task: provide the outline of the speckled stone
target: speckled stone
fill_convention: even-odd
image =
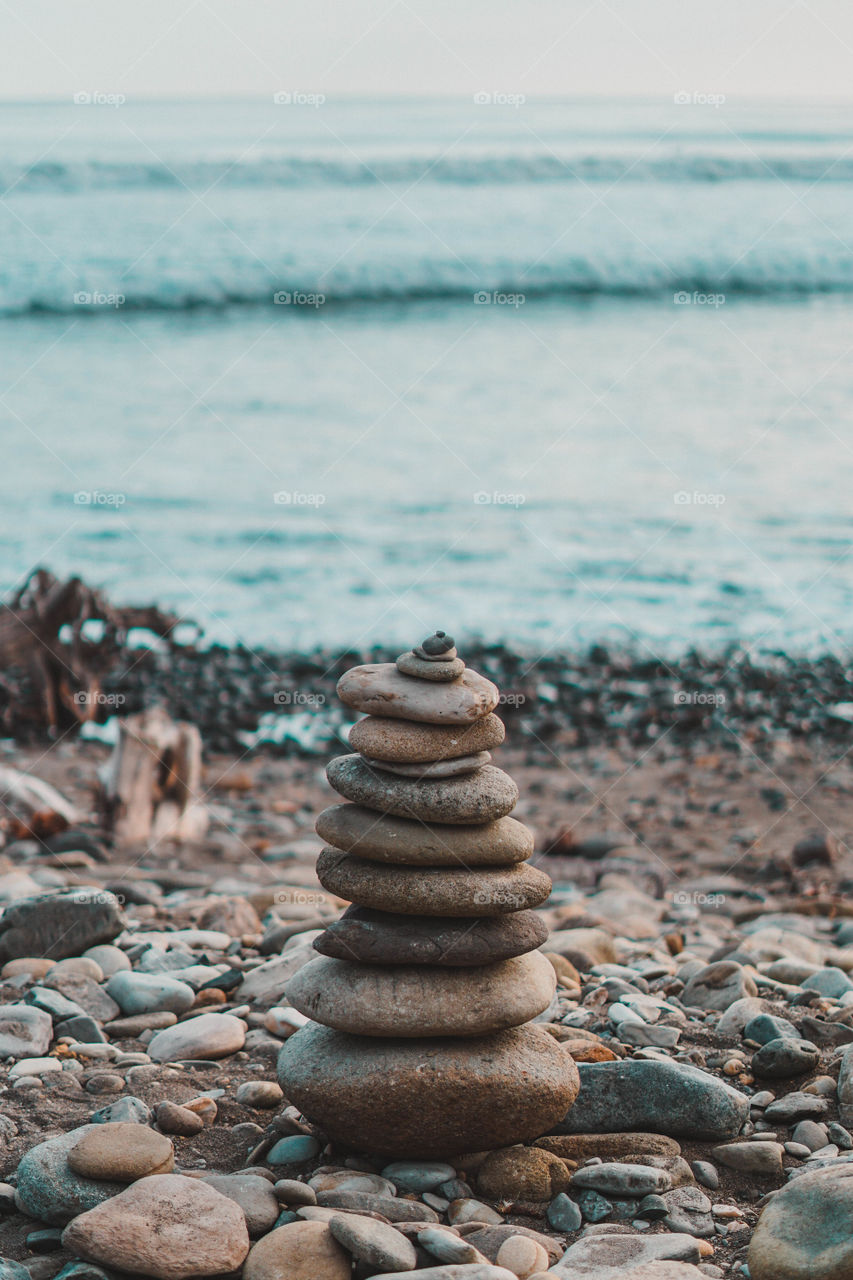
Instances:
[[[534,851],[533,833],[514,818],[506,816],[487,824],[428,824],[390,815],[378,816],[374,810],[355,804],[334,805],[320,813],[316,825],[317,833],[333,847],[372,861],[402,865],[441,866],[511,865],[528,859]]]
[[[463,966],[488,964],[525,954],[541,946],[547,940],[548,930],[541,916],[531,911],[523,911],[502,917],[445,919],[433,916],[404,916],[358,907],[349,907],[313,944],[315,950],[324,955],[369,964],[418,964]]]
[[[335,849],[325,848],[316,863],[316,873],[323,887],[348,901],[378,910],[412,915],[467,916],[498,916],[540,906],[550,894],[551,880],[543,872],[524,863],[509,868],[466,870],[438,868],[407,868],[373,863]]]
[[[502,721],[493,713],[464,726],[441,726],[371,715],[359,720],[349,731],[349,743],[352,748],[371,758],[408,763],[420,763],[452,759],[499,747],[504,742],[505,728]]]
[[[556,976],[552,966],[539,951],[486,966],[436,969],[419,966],[384,966],[357,964],[321,956],[304,967],[287,983],[286,994],[291,1004],[313,1020],[352,1034],[390,1037],[477,1036],[519,1025],[534,1018],[548,1006],[555,992]]]
[[[315,1024],[305,1028],[285,1043],[278,1061],[278,1078],[286,1097],[344,1148],[396,1157],[441,1157],[524,1142],[547,1131],[565,1115],[578,1093],[577,1067],[551,1036],[538,1027],[529,1025],[470,1039],[383,1040],[354,1036]]]
[[[347,799],[366,807],[405,818],[429,822],[456,824],[484,823],[494,821],[508,814],[517,802],[519,794],[516,784],[507,774],[493,766],[486,766],[475,773],[456,778],[428,780],[409,780],[370,767],[360,755],[336,757],[327,767],[326,774],[330,785]]]
[[[394,718],[410,719],[427,724],[454,724],[465,725],[490,713],[498,705],[499,691],[491,681],[467,668],[459,678],[447,684],[438,685],[401,673],[394,663],[361,665],[348,670],[337,683],[337,695],[344,704],[360,712]]]

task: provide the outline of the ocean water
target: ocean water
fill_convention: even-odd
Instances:
[[[845,109],[681,103],[309,102],[287,103],[6,105],[0,108],[0,408],[7,463],[0,533],[4,593],[37,564],[85,576],[122,600],[158,601],[201,623],[211,639],[291,646],[409,642],[435,627],[551,650],[605,638],[664,653],[741,641],[761,649],[844,652],[853,631],[853,581],[849,557],[853,507],[853,117]]]

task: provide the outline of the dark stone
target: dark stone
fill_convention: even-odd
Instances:
[[[323,955],[350,961],[383,964],[430,964],[444,966],[477,966],[511,958],[534,950],[547,940],[548,930],[541,917],[531,910],[502,917],[462,917],[455,919],[431,916],[404,916],[352,906],[314,942],[314,948]]]
[[[539,1136],[564,1116],[577,1094],[577,1067],[556,1041],[539,1027],[528,1025],[482,1037],[400,1040],[353,1036],[314,1023],[298,1031],[283,1046],[278,1063],[278,1078],[286,1097],[338,1144],[351,1150],[398,1157],[439,1157],[506,1146]]]
[[[57,1252],[62,1246],[62,1227],[38,1229],[28,1233],[26,1237],[26,1243],[29,1250],[34,1253],[43,1255]]]
[[[78,1042],[90,1044],[107,1042],[107,1038],[103,1033],[98,1023],[91,1017],[87,1015],[77,1015],[55,1024],[55,1033],[56,1037],[71,1036]]]
[[[716,1077],[694,1066],[666,1061],[631,1059],[615,1062],[578,1064],[581,1087],[578,1103],[552,1131],[559,1133],[601,1133],[630,1130],[641,1130],[704,1140],[712,1140],[735,1136],[748,1116],[749,1104],[747,1097]]]
[[[786,1037],[798,1039],[799,1033],[792,1023],[787,1020],[766,1013],[762,1013],[751,1019],[743,1029],[743,1039],[754,1041],[760,1045],[764,1045],[774,1040]]]
[[[438,656],[449,651],[455,647],[455,641],[443,631],[436,631],[434,634],[428,637],[421,643],[420,647],[426,653],[433,656]]]
[[[808,1040],[791,1038],[786,1036],[770,1041],[764,1045],[753,1055],[751,1065],[755,1075],[763,1078],[778,1079],[785,1079],[811,1071],[818,1065],[820,1058],[820,1050]]]
[[[58,960],[79,955],[94,945],[112,941],[125,927],[118,899],[107,891],[84,888],[46,893],[11,904],[4,910],[0,929],[0,961],[38,955]]]

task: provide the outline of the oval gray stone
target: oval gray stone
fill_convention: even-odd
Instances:
[[[498,916],[540,906],[551,893],[551,881],[547,875],[526,863],[507,868],[467,870],[439,868],[406,868],[375,863],[326,847],[317,858],[316,873],[323,887],[350,902],[373,909],[410,915],[469,916]]]
[[[465,669],[460,677],[450,683],[440,685],[402,674],[393,663],[361,665],[350,669],[338,680],[337,693],[342,702],[360,712],[386,717],[408,719],[430,724],[467,724],[488,714],[498,705],[499,691],[493,683],[470,669]]]
[[[518,801],[518,788],[510,776],[493,766],[486,766],[472,774],[450,779],[409,780],[370,767],[359,754],[336,757],[327,767],[326,775],[331,786],[348,800],[375,810],[405,818],[435,823],[466,824],[492,822],[508,814]]]
[[[541,946],[547,940],[548,930],[542,918],[531,910],[500,917],[448,919],[434,916],[406,916],[350,906],[312,945],[320,954],[370,964],[419,964],[463,966],[487,964],[524,954]]]
[[[378,816],[374,810],[355,804],[334,805],[320,813],[316,823],[316,832],[333,847],[373,861],[426,866],[490,865],[497,866],[509,865],[526,860],[534,851],[533,833],[516,819],[506,816],[484,825],[424,823],[390,815]]]
[[[556,986],[556,973],[546,957],[539,951],[486,966],[436,969],[413,966],[384,966],[357,964],[324,956],[308,963],[288,982],[285,993],[291,1005],[316,1022],[357,1035],[398,1037],[449,1036],[478,1036],[529,1022],[550,1005]]]
[[[707,1141],[735,1137],[749,1114],[749,1098],[716,1077],[693,1066],[673,1062],[633,1059],[614,1062],[579,1064],[581,1087],[579,1104],[553,1131],[557,1133],[600,1133],[633,1129]]]

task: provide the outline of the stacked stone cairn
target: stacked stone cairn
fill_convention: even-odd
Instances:
[[[509,815],[519,796],[514,780],[491,764],[490,750],[504,739],[504,725],[493,712],[500,695],[493,683],[465,667],[448,635],[438,632],[393,663],[356,666],[340,678],[337,694],[348,707],[367,714],[350,731],[356,753],[335,758],[326,770],[329,783],[347,801],[322,812],[315,829],[327,843],[316,864],[322,886],[354,904],[313,943],[320,956],[303,967],[286,986],[287,999],[313,1022],[287,1041],[279,1060],[279,1079],[285,1095],[342,1147],[384,1155],[441,1156],[501,1147],[538,1137],[564,1118],[578,1091],[577,1067],[553,1037],[530,1021],[549,1007],[555,991],[555,970],[539,949],[549,932],[536,911],[550,895],[551,880],[527,862],[533,850],[532,833]]]

